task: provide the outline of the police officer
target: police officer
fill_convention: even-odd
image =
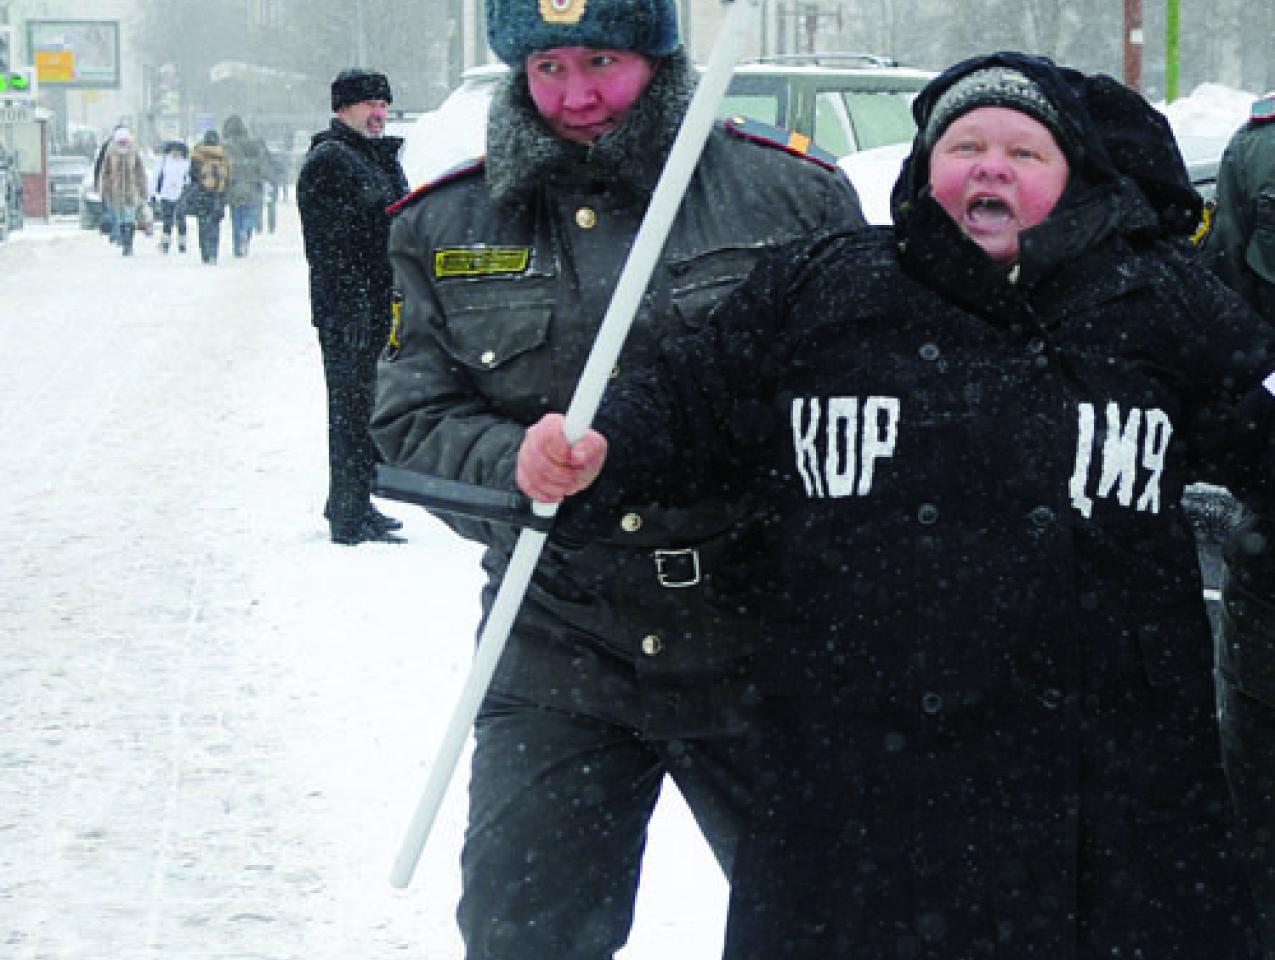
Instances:
[[[361,69],[346,69],[331,84],[332,119],[329,128],[314,135],[297,183],[297,199],[309,267],[312,320],[318,331],[327,388],[330,486],[325,512],[333,542],[350,545],[368,541],[403,542],[394,532],[402,523],[381,513],[370,501],[370,492],[377,455],[368,428],[373,403],[377,355],[384,346],[391,326],[392,274],[387,252],[389,219],[386,208],[408,192],[406,177],[398,161],[401,138],[384,136],[388,104],[393,101],[390,85],[384,74]]]
[[[1263,938],[1267,956],[1275,960],[1275,544],[1275,524],[1251,517],[1232,539],[1226,551],[1227,571],[1218,623],[1218,682],[1224,758],[1233,793],[1248,834],[1258,902],[1263,909]],[[1215,219],[1203,249],[1209,265],[1269,322],[1275,325],[1275,95],[1274,91],[1254,102],[1249,121],[1232,136],[1219,167]]]
[[[733,531],[746,505],[721,498],[678,510],[628,503],[605,535],[586,543],[549,542],[476,724],[459,922],[470,960],[604,960],[624,945],[630,928],[647,824],[666,774],[677,783],[724,870],[729,873],[741,816],[756,773],[735,760],[750,700],[747,656],[758,640],[751,612],[738,603],[740,560],[754,548]],[[679,40],[675,0],[487,0],[488,42],[512,70],[492,101],[485,160],[467,163],[404,201],[391,232],[391,257],[405,300],[400,353],[380,365],[373,433],[388,463],[447,478],[515,491],[514,464],[525,426],[569,399],[695,85],[695,71]],[[650,356],[662,336],[702,326],[711,307],[738,284],[766,248],[831,228],[863,223],[852,187],[831,163],[789,153],[777,131],[719,125],[709,138],[619,363],[624,368]],[[487,544],[488,604],[507,564],[516,530],[452,518],[456,531]]]
[[[1275,91],[1253,103],[1249,121],[1236,132],[1228,145],[1219,168],[1214,223],[1205,243],[1204,254],[1209,265],[1271,323],[1275,325]]]
[[[1240,817],[1247,834],[1247,846],[1256,896],[1261,914],[1263,944],[1267,958],[1275,958],[1275,526],[1268,511],[1263,519],[1250,515],[1229,542],[1226,554],[1227,576],[1222,593],[1222,609],[1218,631],[1218,688],[1224,762]]]

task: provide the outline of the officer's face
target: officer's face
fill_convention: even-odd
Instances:
[[[342,107],[337,112],[337,116],[349,127],[368,137],[381,137],[384,133],[389,105],[386,100],[368,100]]]
[[[1048,127],[1018,110],[999,107],[981,107],[956,118],[936,143],[930,156],[930,183],[934,197],[964,232],[997,262],[1008,265],[1018,262],[1020,232],[1041,223],[1050,214],[1066,187],[1070,169],[1065,156]]]
[[[530,92],[537,109],[551,130],[564,139],[590,144],[619,125],[627,112],[646,89],[656,69],[652,60],[644,55],[624,50],[606,50],[583,47],[559,47],[531,54],[526,61]]]

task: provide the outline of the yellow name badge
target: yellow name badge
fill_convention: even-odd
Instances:
[[[443,249],[435,251],[435,276],[440,278],[520,273],[525,271],[529,263],[531,248],[511,247],[475,247]]]

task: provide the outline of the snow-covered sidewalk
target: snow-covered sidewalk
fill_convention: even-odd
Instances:
[[[165,258],[143,237],[132,260],[71,222],[31,223],[0,247],[0,448],[3,452],[0,581],[0,955],[15,960],[366,960],[460,957],[453,921],[464,805],[463,767],[409,891],[389,887],[388,870],[467,668],[477,616],[477,550],[413,507],[382,505],[407,521],[408,545],[332,546],[320,513],[327,480],[321,363],[308,318],[305,265],[293,206],[282,206],[279,233],[256,238],[250,258],[232,259],[225,225],[220,266],[204,267],[195,253]],[[726,887],[671,787],[657,814],[635,935],[622,960],[712,958],[719,953]]]

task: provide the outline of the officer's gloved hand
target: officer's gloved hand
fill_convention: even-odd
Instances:
[[[343,337],[346,346],[352,349],[367,349],[372,344],[372,331],[368,325],[359,323],[348,323],[343,330]]]

